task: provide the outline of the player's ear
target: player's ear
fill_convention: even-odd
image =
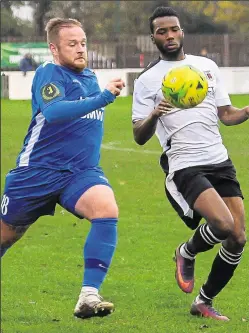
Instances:
[[[57,54],[57,48],[55,44],[51,43],[49,43],[49,47],[51,52],[53,56],[56,56]]]
[[[151,34],[150,37],[152,41],[153,44],[155,44],[155,42],[153,34]]]

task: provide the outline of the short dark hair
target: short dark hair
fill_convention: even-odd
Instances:
[[[170,16],[174,16],[178,18],[179,18],[178,14],[177,13],[174,9],[170,7],[160,6],[161,7],[157,7],[152,14],[152,15],[149,19],[149,21],[151,33],[155,32],[154,31],[153,21],[157,18],[160,17]]]

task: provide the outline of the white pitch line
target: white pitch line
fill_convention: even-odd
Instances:
[[[101,148],[108,150],[114,150],[122,152],[132,152],[146,154],[153,154],[158,155],[162,153],[160,151],[144,150],[139,150],[131,148],[119,148],[109,144],[103,144],[102,143]]]

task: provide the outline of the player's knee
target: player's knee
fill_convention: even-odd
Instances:
[[[245,247],[247,240],[245,231],[244,231],[240,233],[239,234],[234,236],[234,242],[237,247],[243,249]]]
[[[112,208],[111,211],[112,209],[112,216],[113,218],[117,218],[118,220],[119,214],[119,209],[116,203],[115,203]]]
[[[98,217],[103,218],[118,218],[119,214],[119,210],[117,204],[115,203],[110,203],[104,207],[103,208],[99,213],[99,215],[102,215]]]
[[[228,216],[224,217],[218,218],[212,220],[211,225],[212,225],[212,229],[215,230],[215,234],[216,234],[218,238],[222,239],[226,239],[227,238],[233,233],[234,229],[234,221],[232,217],[233,216]]]
[[[92,218],[90,219],[103,218],[118,218],[119,214],[118,206],[117,206],[116,202],[107,202],[109,203],[101,204],[96,208],[92,214]]]
[[[224,244],[227,249],[233,253],[238,253],[244,250],[242,249],[244,248],[247,241],[245,231],[241,231],[241,232],[231,235],[225,242]]]

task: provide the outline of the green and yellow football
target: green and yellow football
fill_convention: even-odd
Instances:
[[[164,77],[162,83],[162,91],[164,98],[168,101],[173,105],[178,108],[186,109],[195,107],[202,102],[205,98],[207,94],[208,90],[208,83],[205,75],[203,72],[191,65],[183,65],[185,66],[176,67],[172,68]]]

